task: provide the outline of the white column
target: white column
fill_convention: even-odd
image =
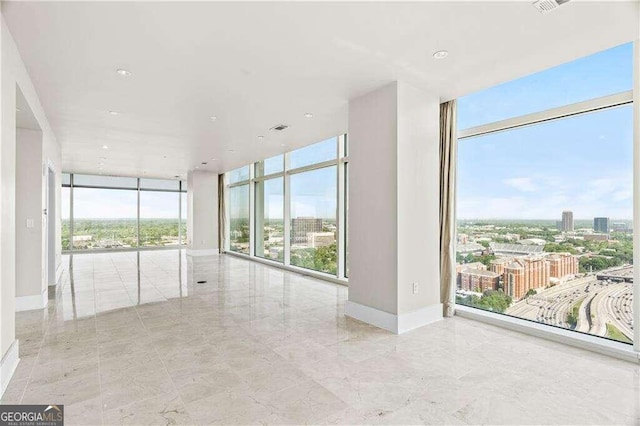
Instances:
[[[350,196],[348,233],[350,246],[349,295],[346,310],[347,315],[397,333],[401,333],[443,318],[439,294],[439,97],[400,82],[395,82],[351,101],[349,107],[349,174]]]
[[[187,219],[187,233],[188,237],[187,246],[187,255],[207,255],[219,253],[218,240],[218,174],[202,171],[195,171],[188,174],[187,185],[188,206]]]

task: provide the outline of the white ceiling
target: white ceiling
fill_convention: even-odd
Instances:
[[[638,38],[638,2],[574,0],[549,14],[540,15],[527,0],[504,2],[434,2],[412,3],[390,2],[317,3],[311,2],[256,3],[154,2],[2,2],[2,9],[63,152],[64,170],[96,173],[100,157],[106,156],[105,174],[161,176],[183,175],[202,161],[210,162],[204,169],[223,171],[347,131],[347,100],[395,80],[401,79],[450,99]],[[281,122],[292,126],[277,136],[267,129]],[[443,48],[451,53],[446,60],[433,60],[432,53]],[[114,72],[121,67],[134,73],[124,78]],[[311,120],[303,117],[307,111],[315,114]],[[108,115],[110,110],[121,112],[118,116]]]

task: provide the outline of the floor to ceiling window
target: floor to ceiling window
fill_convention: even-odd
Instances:
[[[69,250],[71,244],[70,215],[71,211],[70,196],[70,175],[63,173],[62,178],[61,199],[61,240],[62,250]]]
[[[179,224],[180,192],[145,191],[140,191],[140,247],[174,246],[179,244]]]
[[[181,208],[181,200],[184,196],[184,184],[179,181],[168,180],[71,174],[64,173],[63,177],[62,190],[62,249],[79,251],[128,249],[140,247],[158,247],[177,246],[185,242],[186,204]]]
[[[290,223],[291,235],[291,264],[296,266],[336,275],[337,267],[336,223],[337,189],[337,182],[336,165],[293,174],[290,178],[291,196],[291,219]]]
[[[631,344],[634,336],[633,285],[633,87],[632,44],[626,44],[542,72],[458,99],[458,120],[457,267],[457,303]]]
[[[244,254],[250,254],[250,216],[249,212],[250,208],[250,198],[249,178],[250,174],[249,167],[247,166],[232,171],[229,175],[229,182],[235,186],[229,187],[229,228],[230,226],[229,240],[230,244],[229,249],[232,251]]]
[[[233,170],[226,174],[229,224],[227,230],[228,250],[262,258],[298,268],[302,268],[340,278],[346,278],[346,253],[345,222],[346,185],[339,184],[346,181],[345,170],[348,160],[345,149],[345,135],[310,145],[303,148],[257,162],[251,166]]]
[[[255,163],[255,255],[280,262],[284,262],[284,156],[281,155]]]

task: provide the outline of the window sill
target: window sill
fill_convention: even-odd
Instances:
[[[551,326],[513,317],[486,311],[476,308],[460,305],[456,305],[455,310],[455,315],[483,322],[526,334],[564,344],[591,351],[640,364],[640,352],[635,351],[632,345],[617,342],[598,337]]]
[[[226,254],[245,259],[257,262],[306,276],[319,279],[341,285],[348,286],[348,279],[344,278],[338,278],[332,275],[290,265],[285,265],[282,263],[258,257],[231,251],[226,251],[222,254]]]

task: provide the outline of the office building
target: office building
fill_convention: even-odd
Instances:
[[[560,229],[564,232],[573,232],[574,230],[574,225],[573,212],[571,211],[563,211],[562,214],[562,229]]]
[[[629,226],[624,222],[613,222],[611,225],[611,229],[612,231],[623,232],[627,232],[629,228]]]
[[[336,238],[335,233],[331,232],[312,232],[307,234],[307,238],[306,240],[310,248],[327,247],[336,242]]]
[[[174,424],[276,425],[535,424],[637,424],[640,417],[638,370],[640,355],[640,314],[636,306],[640,258],[632,228],[640,197],[638,149],[640,82],[640,2],[633,1],[580,0],[376,2],[101,2],[2,1],[0,18],[0,423],[10,423],[7,412],[54,418],[67,425]],[[591,222],[573,220],[577,217],[610,217],[610,241],[589,241]]]
[[[594,217],[593,228],[594,232],[598,233],[607,234],[610,232],[610,219],[607,217],[596,217],[595,219]]]
[[[309,234],[316,233],[322,233],[323,229],[323,221],[321,218],[305,217],[292,218],[292,235],[294,243],[307,243],[308,241]]]

